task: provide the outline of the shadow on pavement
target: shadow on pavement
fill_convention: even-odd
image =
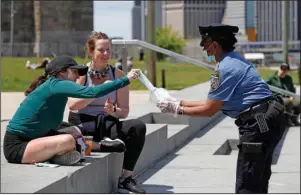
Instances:
[[[207,133],[214,127],[219,123],[225,119],[227,117],[224,115],[222,115],[215,120],[204,127],[193,135],[185,142],[180,146],[176,148],[173,152],[168,154],[164,157],[160,159],[149,167],[150,168],[147,168],[145,172],[143,172],[136,176],[136,177],[139,182],[139,183],[143,183],[154,175],[172,161],[179,156],[179,154],[175,154],[195,138],[199,138],[206,134]],[[173,186],[155,185],[154,184],[150,185],[146,184],[142,184],[142,186],[146,189],[147,193],[163,193],[161,194],[168,193],[175,193],[171,191],[166,191],[173,188]],[[156,167],[157,168],[153,169],[152,169],[155,165]]]

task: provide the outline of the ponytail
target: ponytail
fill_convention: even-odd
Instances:
[[[45,74],[40,76],[33,81],[25,92],[24,91],[25,96],[27,96],[39,86],[46,81],[47,77],[48,76],[46,72],[45,73]]]

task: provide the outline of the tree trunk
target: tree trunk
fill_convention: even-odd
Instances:
[[[40,41],[41,37],[40,36],[41,32],[40,25],[41,18],[40,11],[40,1],[34,1],[34,17],[35,33],[35,41],[34,52],[36,55],[36,57],[40,57]]]

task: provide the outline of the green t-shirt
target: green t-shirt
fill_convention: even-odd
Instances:
[[[267,84],[283,89],[294,93],[296,92],[296,90],[293,83],[292,77],[289,75],[287,75],[283,78],[279,78],[278,73],[278,71],[277,71],[267,80]]]
[[[111,92],[129,85],[129,80],[127,77],[123,77],[114,81],[93,87],[83,86],[71,81],[58,79],[54,77],[50,77],[42,84],[27,96],[20,106],[7,126],[7,131],[27,138],[36,138],[44,136],[51,130],[56,129],[60,125],[63,120],[64,111],[67,103],[68,97],[81,98],[95,98],[105,96]]]

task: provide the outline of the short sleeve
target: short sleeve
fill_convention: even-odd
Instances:
[[[235,93],[237,87],[241,79],[242,75],[239,70],[238,66],[235,67],[236,63],[232,61],[234,63],[225,62],[224,64],[220,64],[220,66],[219,67],[211,77],[211,85],[210,90],[208,95],[208,99],[215,100],[225,101],[229,101],[234,93]]]

